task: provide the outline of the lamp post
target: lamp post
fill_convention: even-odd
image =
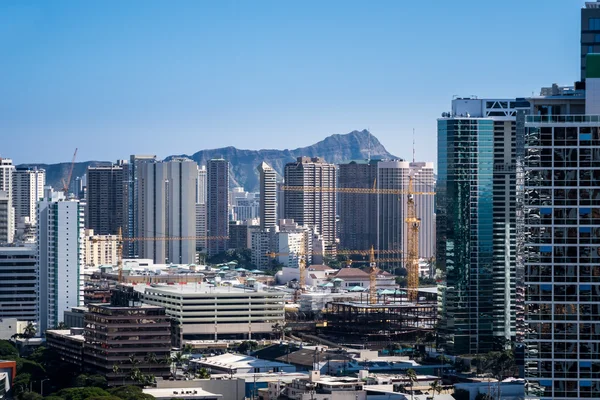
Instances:
[[[40,393],[42,397],[43,395],[44,382],[50,380],[49,378],[45,378],[47,379],[43,379],[41,382],[41,387],[40,391],[41,391]]]

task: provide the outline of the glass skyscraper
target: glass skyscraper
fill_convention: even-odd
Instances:
[[[517,299],[516,292],[516,276],[519,269],[517,254],[517,221],[522,204],[518,202],[518,170],[522,166],[523,130],[517,135],[516,113],[528,103],[513,99],[493,99],[459,98],[452,101],[452,112],[446,113],[438,121],[438,169],[436,219],[436,253],[437,265],[444,272],[445,282],[440,287],[440,343],[447,352],[454,354],[477,354],[505,348],[507,342],[515,340]]]

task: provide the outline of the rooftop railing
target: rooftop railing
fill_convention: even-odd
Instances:
[[[529,123],[600,123],[600,115],[530,115],[526,117],[526,122]]]

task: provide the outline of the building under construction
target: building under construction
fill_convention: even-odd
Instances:
[[[423,335],[434,330],[437,319],[437,302],[429,300],[422,301],[418,303],[397,300],[393,298],[388,299],[384,299],[373,304],[369,301],[361,302],[332,302],[328,304],[324,317],[326,324],[319,329],[320,333],[329,336],[334,336],[344,343],[359,343],[412,341],[415,337]]]

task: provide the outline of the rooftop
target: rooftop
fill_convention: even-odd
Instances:
[[[200,388],[195,387],[193,388],[147,388],[143,389],[143,393],[151,395],[158,399],[169,399],[173,398],[190,399],[214,399],[224,397],[220,394],[217,394],[206,391]]]
[[[231,370],[249,368],[263,368],[284,367],[288,367],[291,365],[279,362],[260,359],[250,356],[238,354],[225,353],[227,354],[220,355],[199,360],[192,360],[192,361],[203,365],[212,366],[222,369],[229,369]]]
[[[201,283],[187,283],[183,284],[173,285],[154,284],[150,285],[142,284],[132,285],[136,291],[144,293],[148,290],[156,291],[171,294],[191,295],[218,294],[245,295],[254,295],[261,296],[265,295],[278,296],[284,296],[283,292],[277,290],[261,291],[257,291],[250,287],[234,286],[215,286],[211,284]]]
[[[48,330],[47,329],[46,334],[51,334],[71,339],[77,341],[84,342],[85,340],[84,336],[81,334],[71,334],[71,330],[70,329],[66,329],[64,330]]]

